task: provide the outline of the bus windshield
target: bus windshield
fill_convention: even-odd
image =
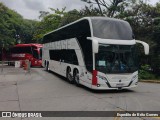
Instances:
[[[95,65],[96,70],[97,70],[106,74],[107,73],[132,73],[138,70],[138,65],[136,49],[135,45],[112,45],[100,44],[99,47],[99,51],[95,56],[95,61],[96,67]]]
[[[32,47],[33,57],[40,60],[42,59],[42,48]]]
[[[16,53],[18,54],[22,53],[26,53],[31,54],[32,52],[31,47],[14,47],[10,49],[11,54],[12,53]]]

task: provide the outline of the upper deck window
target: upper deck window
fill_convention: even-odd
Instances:
[[[93,32],[93,36],[96,37],[104,39],[110,39],[125,40],[133,40],[133,35],[132,30],[128,22],[120,20],[118,20],[109,18],[107,19],[90,19],[92,20]]]

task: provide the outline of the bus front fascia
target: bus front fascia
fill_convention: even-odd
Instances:
[[[103,39],[95,37],[87,37],[87,40],[91,40],[92,42],[93,57],[93,70],[95,70],[95,53],[98,53],[99,49],[99,43],[104,44],[120,45],[136,45],[134,44],[139,43],[143,45],[144,49],[145,56],[146,55],[150,54],[149,53],[149,45],[145,42],[138,40],[132,39],[134,40],[122,40],[108,39]]]

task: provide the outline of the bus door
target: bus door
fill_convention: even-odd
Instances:
[[[61,59],[62,55],[61,50],[50,50],[50,56],[51,62],[50,60],[51,65],[50,63],[50,68],[54,70],[52,71],[56,71],[55,72],[61,75]]]
[[[39,51],[35,46],[32,50],[33,54],[33,59],[32,57],[31,62],[33,65],[37,65],[39,63],[37,63],[39,59],[39,52],[37,51]]]

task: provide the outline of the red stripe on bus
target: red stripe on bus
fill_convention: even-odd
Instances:
[[[93,70],[92,77],[92,85],[97,85],[97,71],[95,70]]]

